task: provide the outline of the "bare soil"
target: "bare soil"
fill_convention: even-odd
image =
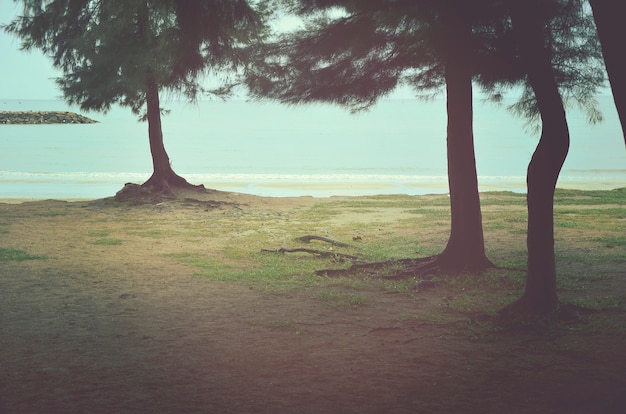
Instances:
[[[289,219],[290,212],[337,199],[266,198],[224,193],[209,193],[207,199],[143,206],[120,206],[104,200],[71,202],[45,201],[0,205],[0,247],[18,249],[47,259],[0,262],[0,413],[626,413],[626,341],[624,312],[607,310],[594,315],[591,322],[562,322],[546,330],[499,328],[483,315],[466,315],[457,321],[440,323],[410,316],[435,312],[454,291],[444,285],[411,295],[373,289],[360,293],[368,298],[366,305],[334,307],[319,301],[311,286],[274,294],[259,284],[211,281],[194,275],[195,269],[165,254],[175,251],[209,251],[240,232],[236,219],[239,214],[276,215]],[[117,229],[131,228],[137,223],[158,227],[162,237],[125,237],[123,243],[106,245],[94,242],[102,228]],[[206,238],[183,237],[193,221],[206,230]],[[596,288],[626,293],[626,280]],[[232,226],[231,232],[211,232],[209,226]]]

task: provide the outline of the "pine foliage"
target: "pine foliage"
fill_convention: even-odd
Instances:
[[[228,85],[228,74],[236,71],[246,59],[246,46],[262,36],[264,29],[263,17],[244,0],[24,0],[24,13],[4,28],[22,38],[22,49],[39,48],[52,59],[54,66],[62,70],[64,76],[56,80],[68,102],[79,105],[83,110],[108,111],[113,104],[128,106],[136,113],[141,113],[146,97],[146,75],[149,71],[154,77],[159,88],[180,93],[192,100],[200,93],[207,92],[201,85],[202,75],[216,76],[226,74],[221,85]]]
[[[469,48],[471,57],[467,64],[471,69],[475,83],[483,88],[491,99],[498,101],[513,87],[521,86],[523,92],[511,109],[533,122],[538,114],[533,94],[525,80],[511,28],[509,8],[512,2],[523,0],[372,0],[364,1],[342,0],[273,0],[274,7],[302,18],[305,23],[302,28],[276,36],[274,41],[257,50],[255,65],[247,71],[247,83],[254,97],[273,99],[292,104],[322,101],[336,103],[357,110],[369,107],[379,98],[392,92],[399,85],[409,85],[419,97],[428,97],[438,92],[444,84],[444,59],[451,43],[445,41],[450,29],[442,22],[442,15],[451,8],[472,22],[472,36],[456,48]],[[565,101],[574,102],[587,111],[590,122],[602,119],[593,96],[604,80],[600,50],[590,13],[583,6],[582,0],[549,0],[539,12],[545,14],[547,34],[553,54],[555,75]]]

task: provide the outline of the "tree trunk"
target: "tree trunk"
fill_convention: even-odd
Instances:
[[[621,11],[623,3],[613,0],[590,0],[597,29],[602,48],[605,64],[611,87],[614,100],[622,128],[624,139],[626,145],[626,59],[623,58],[623,43],[626,32],[623,27],[624,23],[623,14]]]
[[[473,127],[472,81],[470,64],[471,50],[467,40],[471,38],[471,27],[458,8],[443,11],[442,20],[447,30],[444,48],[445,58],[445,77],[447,92],[447,143],[448,175],[451,211],[451,233],[446,247],[440,255],[440,263],[444,269],[457,272],[465,270],[479,271],[492,266],[485,253],[481,213],[474,148]]]
[[[173,194],[172,188],[205,188],[202,186],[194,186],[190,184],[183,178],[177,175],[171,168],[169,157],[164,147],[161,120],[161,113],[159,95],[159,87],[153,71],[148,68],[145,79],[147,116],[148,124],[149,141],[153,164],[153,175],[141,186],[151,192],[169,195]],[[137,11],[138,33],[144,43],[150,43],[152,35],[150,31],[148,2],[141,2]]]
[[[521,57],[529,82],[534,91],[540,111],[542,123],[541,137],[528,167],[527,178],[528,233],[527,237],[528,259],[528,270],[526,286],[523,295],[512,307],[524,312],[537,313],[548,313],[556,310],[558,306],[554,244],[553,201],[557,180],[569,149],[569,133],[564,108],[553,71],[550,52],[545,46],[544,23],[537,12],[537,8],[527,3],[513,9],[512,20]]]
[[[146,78],[146,98],[149,141],[153,164],[153,175],[141,186],[156,192],[172,193],[172,188],[199,188],[190,184],[183,178],[177,175],[171,167],[169,157],[164,147],[161,123],[160,106],[158,87],[152,72],[148,72]]]

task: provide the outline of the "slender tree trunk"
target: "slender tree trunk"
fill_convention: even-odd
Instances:
[[[171,192],[171,187],[195,187],[190,184],[183,178],[177,175],[171,167],[169,157],[164,146],[161,122],[159,94],[157,84],[151,71],[146,74],[146,98],[149,141],[153,164],[153,175],[141,186],[157,191]]]
[[[623,46],[624,38],[626,31],[624,28],[624,16],[621,11],[623,7],[623,3],[615,0],[589,0],[593,11],[594,18],[602,48],[605,64],[612,90],[614,100],[622,128],[624,139],[626,143],[626,59],[624,59]]]
[[[471,36],[471,27],[458,8],[442,12],[442,20],[447,30],[445,49],[445,76],[447,91],[447,113],[448,117],[447,132],[448,175],[451,211],[451,233],[446,247],[440,256],[442,267],[455,271],[479,271],[492,266],[485,253],[481,213],[474,148],[473,127],[472,80],[470,64],[470,46],[467,41]]]
[[[569,133],[563,103],[555,80],[549,50],[545,47],[544,23],[537,12],[537,7],[525,3],[515,8],[512,13],[512,21],[519,47],[521,58],[531,86],[535,93],[542,120],[542,133],[538,144],[528,167],[527,178],[528,233],[527,237],[528,259],[528,273],[524,294],[512,307],[525,312],[544,313],[555,311],[558,306],[554,244],[553,201],[557,180],[569,149]]]
[[[161,122],[161,114],[159,94],[159,87],[153,71],[150,68],[146,73],[145,83],[146,93],[146,100],[149,140],[153,164],[153,175],[141,186],[153,192],[161,192],[170,195],[173,193],[172,188],[203,188],[203,186],[194,186],[190,184],[183,178],[177,175],[171,168],[169,157],[164,146]],[[152,33],[150,32],[148,2],[142,2],[137,12],[138,28],[138,32],[144,42],[149,43],[151,40]]]

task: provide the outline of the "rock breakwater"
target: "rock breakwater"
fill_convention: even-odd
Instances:
[[[96,123],[96,121],[76,113],[64,111],[0,111],[0,125],[3,124],[85,124]]]

